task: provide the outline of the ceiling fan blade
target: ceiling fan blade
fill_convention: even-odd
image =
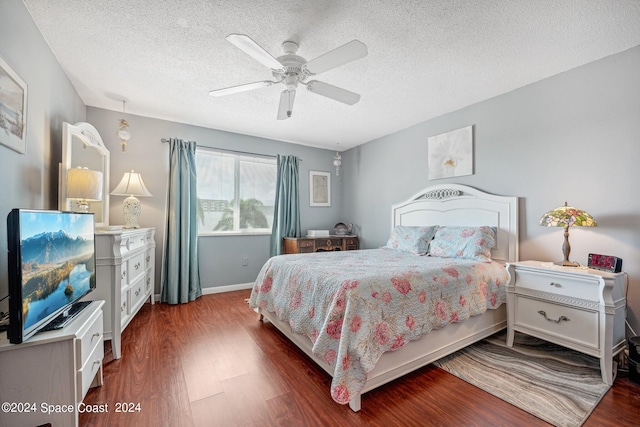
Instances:
[[[249,37],[241,34],[230,34],[226,39],[231,43],[246,53],[265,66],[275,71],[284,69],[281,63],[278,61],[269,53]]]
[[[286,89],[281,94],[277,118],[279,120],[283,120],[287,119],[291,117],[293,107],[296,91]]]
[[[334,68],[338,67],[347,63],[366,56],[368,52],[365,44],[357,40],[353,40],[306,63],[303,67],[305,69],[312,74],[318,74]]]
[[[307,88],[309,91],[335,100],[350,105],[352,105],[360,101],[360,95],[350,91],[325,83],[314,80],[307,83]]]
[[[221,89],[213,90],[208,93],[212,96],[219,97],[227,95],[234,94],[247,91],[261,88],[270,86],[276,82],[270,81],[258,81],[260,82],[249,83]]]

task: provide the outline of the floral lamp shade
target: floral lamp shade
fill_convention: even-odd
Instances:
[[[569,227],[574,227],[578,226],[585,227],[593,227],[597,226],[595,219],[588,213],[584,210],[569,206],[565,201],[565,205],[554,209],[545,213],[541,218],[539,224],[548,227],[564,227],[565,229],[562,249],[564,256],[564,260],[559,264],[563,266],[579,266],[579,264],[569,260],[570,249],[569,238]]]

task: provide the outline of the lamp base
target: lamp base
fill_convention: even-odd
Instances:
[[[140,228],[138,221],[141,211],[141,203],[137,198],[133,196],[129,196],[124,200],[123,205],[123,211],[125,219],[125,223],[123,228],[128,229],[135,229]]]
[[[561,261],[554,263],[557,265],[565,267],[580,267],[580,265],[579,263],[565,260],[566,261]]]

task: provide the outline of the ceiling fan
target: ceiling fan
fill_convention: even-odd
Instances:
[[[210,91],[210,95],[218,97],[270,86],[274,84],[282,83],[287,88],[281,93],[277,118],[279,120],[283,120],[291,117],[297,87],[302,84],[309,91],[349,105],[357,103],[360,99],[360,95],[350,91],[316,80],[306,81],[310,77],[338,67],[367,55],[367,46],[358,40],[353,40],[310,61],[296,55],[298,44],[292,41],[285,41],[282,45],[285,54],[275,58],[248,36],[240,34],[231,34],[226,39],[231,43],[271,70],[275,80],[266,80]]]

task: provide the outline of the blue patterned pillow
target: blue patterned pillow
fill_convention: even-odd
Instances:
[[[473,227],[466,227],[444,226],[439,228],[433,240],[430,245],[429,254],[433,256],[448,258],[467,258],[485,261],[491,260],[491,250],[495,245],[495,228],[487,226]]]
[[[429,245],[439,226],[420,227],[401,226],[395,226],[385,247],[389,248],[412,253],[419,255],[424,255],[428,253]]]

